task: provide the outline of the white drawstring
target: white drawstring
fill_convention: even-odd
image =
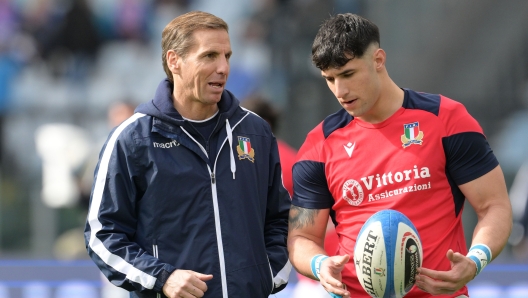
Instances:
[[[230,158],[230,165],[231,171],[233,174],[233,179],[235,179],[236,166],[234,156],[232,145],[233,139],[231,127],[229,123],[228,119],[226,119],[226,128],[227,136],[229,144]]]

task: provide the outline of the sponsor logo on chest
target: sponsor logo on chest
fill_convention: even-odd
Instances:
[[[392,172],[374,174],[359,178],[359,182],[353,179],[349,179],[343,184],[342,191],[342,198],[353,206],[359,206],[363,201],[365,197],[364,187],[369,192],[367,197],[369,202],[375,201],[401,195],[410,192],[427,190],[431,188],[431,182],[426,179],[431,177],[430,171],[428,167],[419,167],[415,165],[412,169]],[[384,192],[377,189],[385,187]],[[415,182],[410,185],[409,181]]]
[[[401,195],[405,193],[430,189],[431,185],[430,179],[425,179],[431,177],[430,171],[428,167],[420,167],[415,164],[413,168],[396,171],[391,171],[384,173],[378,173],[359,178],[358,180],[353,179],[349,179],[345,181],[342,187],[342,198],[353,206],[358,206],[366,199],[370,202]],[[403,133],[400,137],[402,144],[403,150],[412,145],[423,145],[424,132],[420,128],[419,121],[403,124]],[[343,146],[345,151],[350,159],[354,151],[358,147],[356,142],[349,142]]]
[[[176,140],[172,140],[171,142],[167,142],[163,143],[153,142],[153,147],[156,148],[168,149],[169,148],[180,146],[180,142],[179,144]]]

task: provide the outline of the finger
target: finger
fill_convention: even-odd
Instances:
[[[449,271],[438,271],[421,267],[417,269],[418,274],[417,277],[419,280],[420,275],[426,277],[430,279],[439,280],[451,280],[451,278],[449,274]]]
[[[428,269],[423,267],[417,269],[418,273],[437,280],[452,281],[456,281],[457,277],[453,275],[452,271],[439,271]],[[446,256],[449,260],[451,264],[451,269],[453,269],[456,265],[465,261],[466,257],[459,253],[455,253],[450,249],[446,252]]]
[[[342,296],[344,295],[346,296],[348,292],[347,290],[346,292],[346,287],[340,280],[335,278],[334,276],[326,274],[324,277],[323,275],[320,281],[321,285],[325,288],[326,291],[330,293],[334,293],[338,294]]]
[[[346,294],[340,295],[333,293],[329,292],[328,295],[329,293],[330,297],[335,298],[349,298],[350,296],[350,294]]]
[[[196,272],[194,272],[194,275],[200,279],[200,280],[204,281],[211,280],[213,277],[213,275],[209,274],[204,274]]]
[[[206,292],[197,287],[191,287],[193,288],[189,291],[191,295],[193,295],[195,297],[203,297],[205,293]]]
[[[453,267],[453,265],[462,261],[467,257],[457,252],[456,253],[451,251],[452,252],[448,251],[447,256],[447,257],[450,261],[452,265]]]
[[[418,281],[418,279],[415,283],[415,286],[419,288],[421,290],[425,292],[429,293],[433,295],[436,295],[436,293],[434,293],[434,289],[433,289],[424,282],[422,281]]]
[[[195,277],[199,278],[194,280],[193,281],[193,285],[198,288],[203,292],[206,292],[208,288],[206,283],[204,282],[210,280],[213,278],[213,275],[208,274],[208,275],[195,272],[194,273]]]
[[[422,278],[426,278],[435,280],[451,280],[450,275],[449,277],[448,271],[439,271],[423,268],[422,268],[418,271],[417,280],[418,280]]]
[[[421,290],[425,292],[429,293],[433,295],[450,294],[452,294],[456,292],[452,287],[444,288],[440,287],[440,288],[429,286],[423,283],[416,283],[415,285]]]
[[[348,262],[350,260],[350,256],[348,255],[344,255],[340,256],[335,256],[331,257],[324,261],[328,267],[327,268],[331,271],[327,272],[331,274],[322,274],[326,276],[325,277],[326,281],[340,288],[343,286],[340,280],[341,279],[341,275],[340,274],[344,267]]]
[[[320,283],[327,289],[341,289],[343,288],[343,284],[338,280],[331,276],[330,276]]]
[[[455,254],[451,249],[449,249],[446,254],[447,259],[450,261],[451,268],[453,268],[455,264],[457,261],[457,255],[459,253]]]
[[[457,264],[465,262],[468,258],[464,255],[459,253],[460,252],[453,252],[452,250],[448,250],[446,256],[449,260],[451,264],[451,268],[455,267]]]
[[[196,296],[194,296],[190,293],[185,291],[181,291],[180,293],[173,297],[178,298],[193,298]]]
[[[350,293],[342,288],[334,287],[335,286],[326,285],[328,286],[324,286],[324,288],[328,293],[337,295],[341,297],[349,297]]]
[[[204,291],[203,291],[197,287],[191,284],[190,284],[181,289],[179,293],[179,296],[175,296],[177,297],[181,296],[182,297],[203,297],[204,295]]]
[[[450,289],[454,286],[453,282],[441,280],[436,280],[422,276],[418,276],[416,283],[426,285],[427,288],[446,289]]]
[[[339,296],[331,296],[334,297],[349,297],[350,295],[350,293],[345,289],[344,289],[342,285],[340,286],[336,286],[331,283],[329,283],[325,281],[321,283],[327,292],[331,294],[335,294]]]
[[[194,285],[194,286],[197,290],[198,291],[202,293],[205,293],[208,289],[208,287],[206,283],[202,282],[202,283]]]
[[[349,261],[350,257],[348,254],[344,254],[346,255],[339,256],[335,256],[332,260],[336,267],[337,266],[344,266]]]
[[[329,267],[324,270],[321,270],[320,278],[322,286],[326,286],[326,285],[339,288],[343,288],[343,285],[341,281],[341,276],[340,271],[341,273],[342,268],[340,269],[336,267],[332,268],[333,267]]]
[[[457,286],[453,282],[441,280],[435,280],[427,277],[423,275],[417,275],[415,285],[420,289],[434,295],[445,294],[450,294],[455,292]]]

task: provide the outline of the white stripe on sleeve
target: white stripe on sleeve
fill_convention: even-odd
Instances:
[[[127,126],[146,114],[136,113],[117,127],[108,141],[102,157],[100,161],[94,188],[91,205],[88,215],[88,221],[91,231],[89,243],[90,248],[109,266],[126,275],[127,279],[140,284],[147,289],[152,289],[156,283],[156,278],[134,267],[119,256],[111,253],[95,235],[102,229],[102,225],[98,218],[98,212],[100,208],[108,170],[109,161],[117,139],[120,134]]]

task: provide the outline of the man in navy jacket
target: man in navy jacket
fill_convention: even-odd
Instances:
[[[288,218],[290,199],[282,184],[280,163],[276,140],[267,122],[239,106],[239,101],[228,91],[224,89],[229,72],[230,44],[227,24],[216,16],[202,12],[191,12],[176,18],[167,25],[162,34],[163,66],[168,77],[160,83],[153,100],[138,106],[134,115],[113,130],[102,150],[96,171],[85,232],[87,249],[92,259],[111,282],[132,292],[130,297],[266,297],[281,290],[286,286],[291,267],[286,246]]]

